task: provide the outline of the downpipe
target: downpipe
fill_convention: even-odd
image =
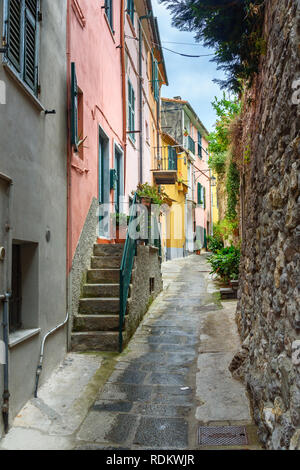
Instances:
[[[2,414],[4,426],[5,435],[8,431],[9,425],[9,400],[10,396],[9,389],[9,381],[8,358],[8,351],[9,331],[8,333],[9,325],[9,299],[12,295],[7,293],[0,298],[3,302],[3,339],[5,346],[5,353],[4,376],[4,388],[3,395]]]
[[[42,372],[44,355],[44,349],[45,343],[48,338],[48,337],[67,324],[69,318],[69,314],[68,312],[65,321],[54,328],[45,335],[42,341],[41,346],[40,354],[39,363],[37,367],[35,385],[34,397],[37,398],[39,379]]]

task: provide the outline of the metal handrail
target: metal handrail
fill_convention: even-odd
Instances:
[[[132,236],[132,222],[136,217],[136,213],[137,193],[135,193],[132,205],[130,210],[130,214],[127,234],[120,270],[120,297],[119,320],[119,351],[122,352],[123,346],[123,329],[125,318],[129,291],[135,255],[136,255],[137,240]]]

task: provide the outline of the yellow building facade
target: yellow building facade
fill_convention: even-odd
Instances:
[[[162,133],[161,163],[163,170],[170,173],[174,171],[174,182],[170,184],[161,185],[163,191],[167,194],[170,202],[169,206],[164,208],[162,219],[162,253],[165,260],[176,258],[183,257],[186,249],[186,195],[188,191],[188,155],[180,145],[168,134]]]

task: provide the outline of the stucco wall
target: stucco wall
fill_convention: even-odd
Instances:
[[[293,82],[300,78],[299,41],[300,21],[299,1],[275,0],[267,1],[264,29],[267,50],[262,59],[260,73],[254,85],[245,98],[246,106],[242,117],[244,133],[241,140],[247,146],[250,135],[251,149],[250,162],[243,165],[244,192],[242,202],[244,235],[242,247],[239,298],[237,316],[243,341],[243,349],[233,364],[234,373],[243,377],[253,402],[255,420],[259,427],[259,436],[267,449],[277,449],[300,448],[300,293],[299,289],[300,269],[300,199],[299,156],[300,152],[299,127],[299,104],[293,102]]]
[[[0,63],[0,80],[6,84],[6,105],[0,105],[0,171],[10,176],[13,181],[13,199],[11,229],[11,237],[16,240],[34,243],[36,247],[36,271],[38,282],[26,291],[26,297],[34,300],[37,306],[36,321],[31,326],[41,328],[40,334],[10,349],[9,365],[10,381],[10,420],[28,399],[32,397],[41,341],[44,334],[66,318],[66,203],[67,199],[66,184],[66,37],[66,2],[54,2],[50,0],[43,0],[42,5],[43,19],[41,26],[40,61],[39,65],[41,92],[39,98],[45,109],[56,109],[56,115],[46,115],[36,107],[34,100],[26,95],[22,88]],[[45,359],[41,382],[45,380],[53,369],[63,358],[66,348],[66,329],[62,329],[47,341],[45,351]],[[3,367],[1,367],[0,386],[1,400],[3,389]],[[0,224],[2,227],[6,220],[0,212]],[[51,232],[50,242],[46,241],[46,230]],[[1,291],[7,288],[7,284],[0,281]],[[3,22],[1,1],[0,20],[1,28]],[[6,269],[7,257],[1,269]],[[2,323],[2,310],[0,310],[0,323]]]

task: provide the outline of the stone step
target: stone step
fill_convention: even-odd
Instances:
[[[237,299],[237,291],[233,289],[229,288],[221,288],[220,291],[221,299]]]
[[[120,270],[118,269],[92,269],[87,271],[87,283],[96,284],[101,284],[105,283],[106,284],[119,283],[120,274]]]
[[[107,331],[119,331],[119,315],[76,315],[74,318],[74,332],[87,332],[94,331],[92,332]],[[124,329],[126,326],[127,318],[125,320]]]
[[[85,284],[83,287],[83,296],[84,298],[103,297],[107,297],[112,298],[116,297],[119,298],[119,284]]]
[[[93,254],[94,252],[94,256],[122,256],[124,248],[124,244],[95,244]]]
[[[121,256],[116,257],[108,256],[95,256],[91,258],[91,268],[94,269],[113,269],[120,268],[122,259]]]
[[[79,313],[82,314],[92,315],[111,314],[119,314],[119,298],[82,298],[79,302]]]
[[[119,332],[80,332],[78,333],[73,333],[71,337],[71,349],[76,352],[95,351],[118,351],[119,345]]]

